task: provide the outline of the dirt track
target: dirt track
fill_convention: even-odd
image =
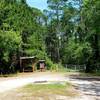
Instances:
[[[39,73],[35,73],[27,75],[22,75],[18,77],[8,78],[0,78],[0,93],[6,92],[12,90],[16,88],[21,87],[30,83],[38,82],[45,81],[43,82],[50,81],[64,81],[71,82],[80,93],[82,94],[83,98],[84,99],[78,99],[81,100],[90,100],[88,99],[95,100],[100,100],[100,81],[98,77],[98,79],[89,77],[78,77],[74,75],[70,75],[72,76],[68,75],[59,73],[43,72],[41,73],[37,72]]]
[[[48,72],[44,72],[40,73],[38,72],[36,73],[35,73],[23,76],[22,75],[18,77],[6,78],[4,78],[0,79],[0,91],[1,93],[6,91],[11,90],[15,88],[16,88],[26,85],[30,83],[33,83],[37,81],[66,81],[64,77],[62,76],[64,75],[59,74],[55,73],[57,74]]]

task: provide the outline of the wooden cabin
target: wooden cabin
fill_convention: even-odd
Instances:
[[[33,72],[35,69],[36,57],[32,56],[33,57],[20,57],[20,64],[21,72]]]

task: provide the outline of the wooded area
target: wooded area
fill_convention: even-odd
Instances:
[[[64,65],[65,64],[82,65],[86,64],[86,72],[95,72],[97,66],[98,67],[99,65],[99,72],[100,70],[100,0],[49,0],[47,1],[48,5],[48,9],[45,9],[43,12],[38,9],[30,7],[28,5],[25,0],[0,0],[0,73],[2,72],[3,74],[12,72],[12,73],[20,70],[20,65],[19,61],[20,57],[30,56],[34,56],[38,59],[42,59],[46,60],[46,66],[47,66],[49,70],[51,67],[55,67],[58,64]]]

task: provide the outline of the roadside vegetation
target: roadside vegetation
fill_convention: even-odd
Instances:
[[[64,67],[65,64],[83,65],[87,65],[86,66],[85,72],[94,73],[99,73],[100,71],[100,17],[100,0],[47,0],[48,8],[43,11],[33,7],[31,7],[28,5],[26,0],[0,0],[0,74],[6,74],[15,73],[20,70],[20,60],[19,62],[20,57],[24,56],[35,56],[38,60],[43,58],[46,62],[47,69],[50,70],[61,69],[56,67],[60,67],[59,64]]]

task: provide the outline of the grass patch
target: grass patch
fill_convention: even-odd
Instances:
[[[71,96],[72,97],[77,95],[76,91],[75,91],[70,83],[67,83],[63,84],[30,84],[26,86],[21,89],[20,90],[20,91],[26,93],[24,94],[28,94],[25,96],[28,96],[33,97],[31,96],[36,97],[42,97],[49,96],[58,95],[67,96]]]
[[[94,73],[90,73],[91,75],[96,76],[100,76],[100,71]]]
[[[86,76],[90,77],[95,76],[100,76],[100,72],[90,73],[82,73],[81,71],[80,76]]]
[[[0,75],[0,77],[14,77],[18,76],[18,73],[13,73],[15,74],[4,74]]]
[[[68,97],[73,98],[79,96],[79,94],[73,87],[70,83],[65,83],[64,81],[64,84],[57,83],[56,85],[56,83],[52,84],[30,84],[18,89],[16,89],[10,92],[2,94],[0,97],[1,98],[0,100],[58,100],[57,98],[59,98],[59,96],[62,97],[62,99],[59,100],[64,100],[63,99],[63,97],[70,98]]]
[[[22,88],[24,89],[28,90],[27,89],[32,91],[35,90],[35,91],[42,90],[46,90],[51,89],[49,90],[61,89],[65,89],[65,88],[70,86],[71,88],[71,84],[67,83],[66,85],[58,84],[30,84]]]

